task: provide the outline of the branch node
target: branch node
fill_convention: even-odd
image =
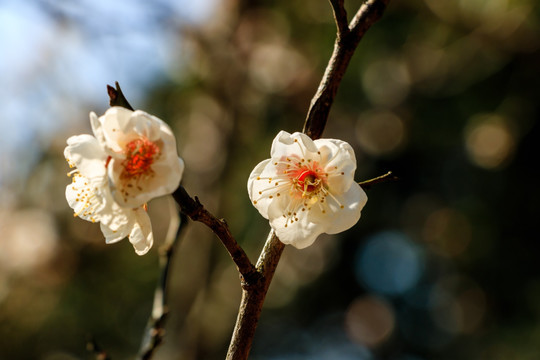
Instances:
[[[220,240],[227,250],[230,256],[235,263],[240,273],[245,276],[254,270],[254,265],[250,262],[249,258],[243,249],[236,241],[232,235],[225,220],[217,218],[207,210],[204,207],[200,202],[197,196],[192,199],[183,186],[179,186],[177,190],[173,193],[173,197],[180,207],[182,213],[190,217],[191,219],[202,223],[209,227]]]
[[[337,93],[338,88],[353,55],[360,41],[366,32],[381,16],[390,0],[368,0],[362,4],[350,23],[347,22],[347,15],[343,4],[345,0],[330,0],[338,29],[338,35],[334,46],[334,50],[325,71],[315,95],[312,99],[304,125],[303,132],[309,136],[314,140],[320,138],[324,130],[332,104]]]
[[[260,287],[262,285],[260,284],[264,282],[264,275],[253,269],[253,271],[251,271],[245,274],[240,274],[240,280],[242,289],[246,291],[250,291],[253,289]]]
[[[344,0],[330,0],[337,28],[337,36],[338,40],[339,40],[350,32],[349,27],[346,10],[344,6]]]

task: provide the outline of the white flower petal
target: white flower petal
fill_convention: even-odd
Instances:
[[[310,222],[307,216],[303,216],[299,220],[292,223],[287,223],[287,219],[280,217],[274,218],[270,220],[270,225],[274,230],[279,239],[285,244],[289,244],[299,249],[301,249],[311,245],[321,233],[323,233],[325,229],[324,224],[319,224]]]
[[[309,156],[314,157],[318,150],[313,141],[307,135],[297,132],[290,134],[285,131],[280,131],[272,143],[271,154],[271,159],[280,159],[295,154],[301,157],[309,155]]]
[[[312,221],[318,219],[312,215],[320,210],[315,207],[309,211],[303,207],[303,203],[301,199],[292,200],[284,196],[285,197],[274,198],[268,209],[268,213],[270,221],[270,225],[278,237],[283,243],[292,245],[299,249],[305,248],[313,243],[318,236],[325,231],[326,225],[324,221]],[[287,209],[284,213],[283,209]]]
[[[124,131],[128,132],[131,130],[135,131],[138,135],[146,137],[149,141],[156,141],[161,138],[161,132],[163,128],[168,134],[172,135],[169,126],[160,119],[145,112],[141,110],[137,110],[132,113],[129,124],[129,127],[124,128]]]
[[[72,183],[67,186],[65,193],[68,204],[74,211],[74,215],[79,217],[85,220],[95,222],[100,220],[100,214],[104,206],[101,198],[96,194],[95,189],[87,178],[79,174],[74,174]]]
[[[119,228],[116,230],[112,230],[110,227],[103,223],[100,223],[100,228],[105,238],[106,243],[109,244],[115,243],[120,241],[127,237],[131,233],[133,226],[123,226]]]
[[[64,155],[70,166],[75,166],[82,175],[92,181],[104,181],[106,172],[105,163],[106,155],[96,138],[90,135],[79,135],[68,138],[67,142],[68,146],[64,149]]]
[[[153,244],[153,237],[151,224],[150,219],[148,215],[144,209],[140,208],[134,210],[136,219],[136,220],[129,236],[129,240],[132,244],[135,250],[138,255],[143,255],[147,253]]]
[[[93,112],[92,111],[89,115],[92,130],[97,140],[102,147],[106,146],[106,142],[103,130],[102,125],[97,115]]]
[[[133,131],[126,132],[129,127],[131,116],[133,111],[120,107],[115,106],[108,109],[99,119],[102,128],[106,146],[111,151],[117,153],[121,153],[124,149],[127,143],[133,139],[137,138],[137,134]]]
[[[261,176],[262,172],[266,169],[268,164],[270,163],[270,158],[259,163],[253,170],[250,175],[248,179],[248,194],[250,199],[254,205],[260,213],[264,218],[268,219],[268,208],[272,200],[265,193],[265,196],[261,196],[260,191],[261,193],[266,189],[266,184],[257,179]]]
[[[74,174],[72,183],[66,187],[66,198],[70,207],[74,210],[74,215],[88,221],[96,222],[100,222],[106,226],[112,231],[118,231],[127,226],[129,227],[134,217],[132,208],[125,208],[120,206],[113,200],[111,192],[107,185],[99,187],[93,186],[88,179],[79,174]]]
[[[109,189],[107,188],[103,190],[104,194],[102,195],[103,203],[104,203],[103,208],[99,215],[99,221],[104,224],[108,226],[112,231],[118,231],[122,228],[130,225],[133,221],[133,212],[132,208],[121,207],[120,205],[115,202]]]
[[[346,193],[336,196],[337,200],[342,204],[344,204],[344,208],[342,209],[337,208],[333,213],[332,220],[328,223],[329,227],[324,231],[329,234],[334,234],[345,231],[355,225],[360,218],[362,209],[367,202],[367,196],[363,189],[355,182]]]
[[[340,193],[348,190],[351,185],[354,181],[354,174],[357,166],[353,149],[349,144],[340,140],[332,139],[320,139],[315,141],[321,154],[321,163],[324,164],[325,171],[329,173],[329,178],[328,183],[332,192]]]

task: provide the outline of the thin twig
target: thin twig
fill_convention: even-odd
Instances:
[[[337,92],[338,88],[350,61],[360,41],[365,33],[381,16],[390,0],[369,0],[362,5],[352,20],[348,27],[350,31],[344,31],[344,14],[343,1],[335,0],[331,0],[335,16],[338,29],[338,35],[335,42],[333,52],[317,91],[312,100],[308,112],[303,131],[314,140],[320,138],[324,130],[332,104]]]
[[[334,18],[336,23],[337,29],[337,37],[338,39],[346,35],[349,31],[349,29],[346,8],[345,10],[344,4],[344,0],[330,0],[331,5],[333,10]]]
[[[368,0],[361,6],[351,21],[349,27],[354,40],[357,45],[368,29],[377,21],[381,18],[390,0]]]
[[[160,278],[155,290],[152,311],[145,330],[138,356],[139,360],[149,360],[158,346],[162,343],[165,333],[164,327],[168,316],[167,293],[168,286],[170,265],[181,235],[186,226],[188,219],[183,213],[178,214],[174,199],[170,198],[169,205],[171,214],[169,228],[164,242],[159,251]]]
[[[394,175],[391,171],[390,171],[385,174],[372,179],[366,180],[358,183],[364,190],[368,190],[370,187],[378,183],[389,181],[394,181],[398,180],[398,177]]]
[[[243,249],[236,241],[231,233],[225,220],[217,218],[207,210],[206,210],[197,197],[193,199],[182,186],[178,186],[180,187],[172,194],[174,198],[179,205],[182,212],[188,216],[194,221],[201,222],[210,228],[218,237],[229,253],[232,259],[235,263],[242,278],[243,286],[248,286],[252,283],[258,281],[259,275]]]

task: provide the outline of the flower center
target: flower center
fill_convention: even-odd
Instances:
[[[160,150],[157,145],[145,138],[139,138],[134,140],[133,140],[127,144],[125,149],[126,159],[121,163],[124,169],[121,175],[122,179],[138,178],[143,175],[149,175],[154,173],[151,167],[154,161],[160,154]]]
[[[309,197],[311,193],[317,190],[321,183],[321,179],[319,179],[317,173],[309,169],[305,169],[297,176],[296,180],[296,186],[298,190],[302,191],[302,197]]]
[[[344,172],[339,172],[336,166],[328,167],[322,166],[319,161],[312,158],[306,158],[302,153],[303,157],[296,155],[283,156],[279,159],[272,160],[273,168],[268,169],[271,176],[258,176],[253,180],[261,183],[253,185],[259,196],[251,193],[253,204],[257,206],[259,200],[278,198],[284,195],[289,200],[281,203],[285,222],[284,227],[297,222],[300,218],[309,214],[312,209],[317,209],[323,214],[345,208],[331,191],[328,183],[330,177],[339,175],[343,176]],[[328,204],[329,198],[332,204]]]

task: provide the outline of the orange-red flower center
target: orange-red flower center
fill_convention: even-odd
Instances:
[[[133,140],[126,145],[125,152],[126,158],[122,163],[124,169],[121,175],[121,178],[137,178],[143,175],[147,175],[153,172],[151,167],[154,161],[161,151],[157,145],[145,138],[139,138],[134,140]]]
[[[316,172],[312,171],[314,170],[305,169],[298,175],[297,180],[297,184],[301,190],[302,189],[305,192],[310,193],[314,191],[319,183],[320,182]]]

